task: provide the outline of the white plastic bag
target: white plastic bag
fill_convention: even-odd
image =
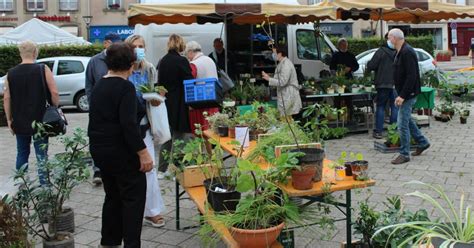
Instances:
[[[152,106],[150,107],[151,123],[152,127],[151,128],[153,136],[158,144],[163,144],[171,139],[171,134],[168,119],[166,104],[165,104],[163,100],[160,105],[156,107]]]

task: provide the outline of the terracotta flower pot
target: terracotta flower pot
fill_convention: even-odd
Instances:
[[[231,138],[235,138],[235,127],[229,127],[228,130],[228,136]]]
[[[240,247],[251,248],[263,248],[270,247],[274,243],[284,227],[284,222],[276,226],[265,229],[250,230],[231,227],[231,233],[233,237]]]
[[[307,190],[312,188],[313,184],[313,180],[312,180],[316,172],[316,167],[314,166],[304,166],[302,170],[301,171],[296,169],[295,169],[291,171],[292,179],[292,184],[295,189],[300,190]]]

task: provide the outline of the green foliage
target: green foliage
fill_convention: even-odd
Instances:
[[[399,133],[397,129],[397,125],[398,124],[394,123],[390,125],[389,125],[387,129],[388,130],[386,144],[397,146],[401,145],[400,144],[400,137]]]
[[[379,36],[372,36],[374,37],[362,38],[348,38],[349,50],[351,52],[355,55],[357,55],[367,50],[380,47],[382,41]],[[432,55],[434,54],[434,42],[432,36],[426,36],[410,37],[406,37],[406,42],[412,46],[412,47],[424,49],[427,52]],[[331,42],[336,45],[338,37],[331,37]]]
[[[431,70],[426,72],[421,76],[420,81],[421,79],[421,85],[424,86],[438,88],[439,84],[440,84],[440,80],[438,77],[439,70]]]
[[[45,161],[39,161],[42,165],[46,174],[46,185],[40,185],[36,179],[31,179],[27,174],[25,166],[16,173],[15,180],[19,189],[17,196],[17,202],[19,207],[27,206],[23,213],[29,230],[36,236],[39,236],[47,240],[51,240],[56,239],[55,230],[51,230],[53,225],[50,225],[50,231],[47,231],[45,224],[41,223],[41,219],[48,215],[51,221],[55,221],[57,216],[63,212],[63,203],[68,200],[73,188],[89,178],[89,170],[88,165],[85,160],[88,154],[86,151],[88,146],[85,130],[77,128],[71,136],[60,136],[60,141],[64,147],[65,151]]]
[[[404,247],[409,244],[413,244],[417,246],[434,238],[439,238],[444,240],[440,247],[448,247],[449,243],[458,242],[470,243],[474,242],[474,218],[470,205],[465,205],[465,194],[462,192],[457,209],[454,202],[446,193],[441,186],[432,185],[417,181],[413,181],[408,184],[420,186],[431,191],[436,194],[436,197],[417,191],[406,195],[417,197],[430,204],[441,217],[435,221],[422,219],[388,225],[376,231],[373,236],[374,238],[378,235],[388,230],[392,230],[389,237],[396,237],[398,231],[414,231],[418,233],[409,236],[396,246],[399,247]]]
[[[321,137],[323,140],[338,139],[345,137],[349,131],[349,129],[344,127],[337,127],[333,128],[330,128],[322,130]]]
[[[315,103],[315,104],[309,106],[305,108],[304,107],[303,118],[307,118],[310,120],[305,123],[304,127],[307,134],[311,135],[311,139],[317,142],[322,142],[323,140],[322,136],[327,132],[329,121],[327,118],[329,116],[337,116],[342,115],[346,112],[345,108],[340,109],[334,108],[331,105]]]
[[[267,136],[262,137],[255,147],[249,154],[246,158],[252,161],[257,161],[261,157],[265,159],[266,161],[270,161],[275,158],[275,147],[281,145],[290,145],[295,143],[294,139],[288,126],[283,126],[276,131],[272,133]],[[313,141],[310,138],[297,124],[293,123],[292,128],[297,138],[299,143],[309,143]]]
[[[387,202],[384,202],[385,210],[379,214],[379,218],[377,224],[378,228],[391,225],[400,223],[404,223],[416,221],[429,221],[428,214],[425,209],[421,209],[414,212],[404,209],[401,198],[398,196],[393,196],[395,197],[387,198]],[[386,247],[386,245],[390,244],[389,248],[390,247],[395,247],[410,237],[419,233],[419,230],[410,230],[406,229],[404,230],[400,230],[392,235],[390,230],[386,230],[373,237],[372,242],[373,247]],[[410,248],[409,244],[403,248]]]
[[[237,122],[241,125],[245,125],[251,128],[256,130],[265,132],[269,130],[273,127],[278,126],[279,122],[278,118],[279,112],[274,108],[266,104],[258,102],[254,102],[252,105],[252,109],[237,117],[238,121]]]
[[[229,126],[230,121],[229,116],[228,114],[224,113],[217,112],[209,116],[207,113],[204,113],[204,115],[205,119],[209,122],[209,126],[212,130],[213,132],[217,133],[219,125],[220,126]]]
[[[371,237],[375,232],[380,214],[367,204],[368,198],[364,201],[359,202],[359,208],[360,212],[355,222],[354,227],[356,234],[362,234],[364,243],[371,247],[372,247],[371,241]]]
[[[96,45],[83,46],[79,45],[71,45],[49,46],[40,46],[40,49],[38,59],[51,57],[62,56],[86,56],[91,57],[98,53],[104,49],[102,45]],[[21,60],[17,46],[8,45],[6,46],[0,46],[0,75],[5,75],[9,69],[15,66],[21,62]]]

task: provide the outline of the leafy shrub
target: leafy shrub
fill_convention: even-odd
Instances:
[[[87,46],[75,45],[71,45],[49,46],[40,46],[40,50],[39,54],[38,59],[51,57],[62,56],[88,56],[90,57],[98,53],[103,50],[103,45],[94,45]],[[17,46],[13,45],[8,45],[4,46],[0,46],[0,75],[5,75],[9,69],[13,67],[21,62],[21,60]]]
[[[347,38],[349,45],[349,50],[355,55],[359,54],[367,50],[380,47],[381,43],[380,37],[374,36],[375,37],[361,38]],[[411,36],[406,38],[407,43],[416,48],[420,48],[432,55],[434,55],[434,42],[432,36],[421,36],[415,37]],[[332,44],[337,44],[338,37],[330,37]]]

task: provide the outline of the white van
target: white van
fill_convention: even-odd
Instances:
[[[251,25],[236,25],[228,28],[229,36],[225,36],[224,24],[210,24],[197,24],[185,25],[185,24],[143,25],[139,24],[135,26],[135,33],[144,36],[146,44],[147,50],[146,54],[149,61],[156,65],[161,58],[166,54],[168,37],[174,33],[181,35],[187,42],[193,40],[198,42],[202,47],[203,53],[207,55],[213,51],[213,40],[218,37],[222,37],[225,44],[225,37],[229,38],[228,43],[229,51],[235,54],[240,53],[245,53],[249,56],[248,61],[237,66],[245,66],[245,68],[240,68],[239,72],[249,72],[255,75],[260,74],[259,70],[269,66],[259,66],[253,62],[256,55],[262,56],[261,52],[257,53],[253,53],[253,47],[250,35],[261,32]],[[336,51],[336,47],[331,42],[322,32],[316,31],[316,37],[313,24],[303,24],[301,25],[276,25],[274,37],[277,43],[284,42],[288,47],[288,58],[296,65],[300,65],[302,73],[306,77],[313,77],[319,79],[321,70],[329,70],[328,65],[331,59],[332,53]],[[271,72],[272,68],[267,68]]]

